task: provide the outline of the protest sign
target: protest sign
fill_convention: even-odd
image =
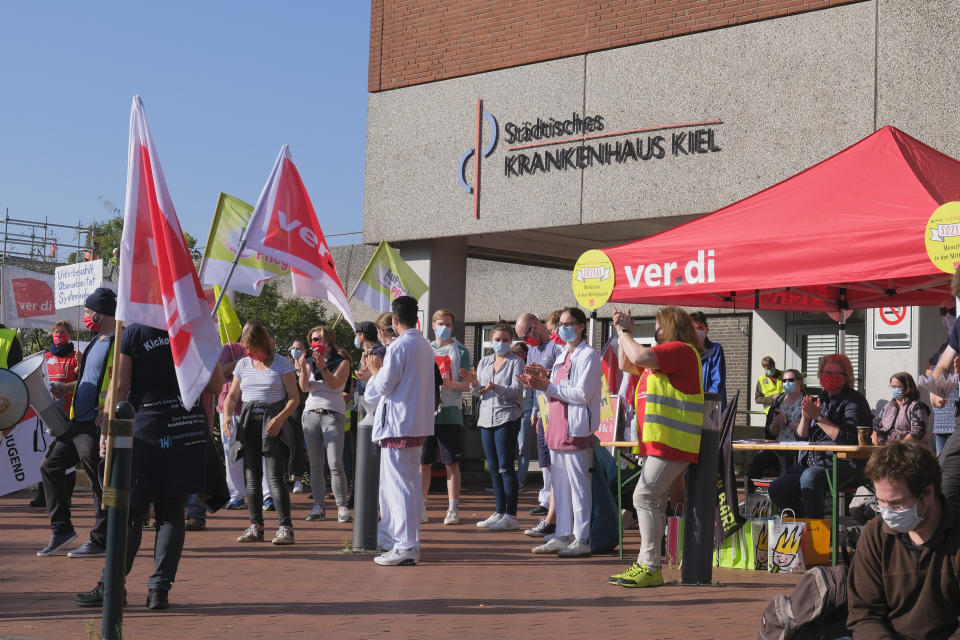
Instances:
[[[57,310],[71,307],[82,306],[89,295],[102,286],[103,278],[103,261],[99,259],[91,261],[57,267],[55,271],[55,306]]]

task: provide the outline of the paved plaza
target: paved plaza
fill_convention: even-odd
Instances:
[[[152,568],[153,532],[144,531],[144,543],[127,583],[129,603],[124,615],[125,637],[134,640],[161,638],[456,638],[718,638],[756,638],[761,612],[775,594],[789,591],[800,576],[720,569],[713,570],[717,586],[690,587],[673,584],[651,590],[630,590],[606,584],[607,576],[629,563],[613,554],[582,559],[564,559],[531,555],[534,540],[516,532],[495,533],[476,528],[475,522],[489,515],[494,498],[480,489],[465,492],[461,505],[462,525],[444,527],[445,495],[430,494],[430,523],[423,527],[422,563],[415,567],[379,567],[369,555],[343,553],[352,536],[352,525],[332,521],[304,522],[310,503],[305,493],[292,495],[297,545],[288,547],[233,542],[246,525],[246,511],[222,511],[210,518],[205,532],[189,532],[169,611],[154,612],[145,609],[146,579]],[[102,559],[71,559],[62,554],[41,559],[34,554],[48,541],[47,511],[26,506],[31,496],[21,492],[0,498],[0,550],[5,564],[0,576],[0,636],[53,639],[94,638],[100,629],[100,610],[75,607],[72,594],[94,587],[102,567]],[[91,493],[78,489],[74,509],[79,537],[71,549],[84,541],[92,520]],[[532,527],[536,519],[525,514],[534,504],[536,493],[528,490],[521,494],[521,524]],[[636,531],[628,533],[625,548],[634,556],[640,540]],[[266,513],[268,534],[276,524],[275,513]],[[672,567],[666,579],[678,582],[680,571]]]

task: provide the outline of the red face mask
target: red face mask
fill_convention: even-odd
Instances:
[[[524,340],[524,344],[530,347],[536,347],[540,345],[540,341],[532,335],[532,332],[528,332],[527,336]]]
[[[564,346],[567,344],[563,341],[556,332],[552,332],[550,335],[550,339],[554,342],[559,345]]]
[[[59,346],[65,345],[69,342],[69,338],[66,334],[62,333],[54,333],[52,339],[53,344]]]
[[[830,394],[834,394],[842,388],[846,377],[828,373],[824,373],[819,376],[822,388]]]
[[[259,353],[250,351],[249,349],[245,349],[246,355],[252,359],[252,360],[256,360],[258,361],[262,360],[262,358]]]
[[[99,332],[100,328],[100,323],[95,321],[92,316],[86,316],[86,314],[83,318],[83,323],[87,329],[94,333]]]
[[[311,342],[311,349],[318,355],[323,355],[327,349],[327,345],[324,343],[319,341]]]

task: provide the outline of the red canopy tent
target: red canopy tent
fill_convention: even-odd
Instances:
[[[647,238],[603,250],[612,262],[616,281],[610,302],[665,304],[702,307],[809,311],[938,304],[949,294],[949,276],[932,263],[925,249],[926,224],[932,213],[943,203],[960,200],[960,162],[922,143],[890,125],[829,158],[773,186],[698,219]]]

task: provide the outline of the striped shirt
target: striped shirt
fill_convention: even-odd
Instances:
[[[263,370],[256,369],[253,365],[250,357],[244,357],[236,364],[233,375],[240,380],[243,403],[254,402],[261,402],[271,404],[287,398],[282,378],[285,374],[295,372],[294,366],[285,358],[275,354],[269,369]]]

